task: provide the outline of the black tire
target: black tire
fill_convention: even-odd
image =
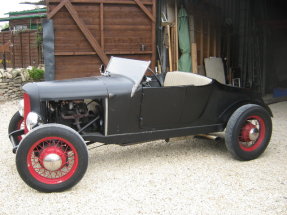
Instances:
[[[254,159],[260,156],[264,152],[268,145],[271,137],[272,131],[272,123],[271,118],[268,112],[261,106],[252,104],[248,104],[241,107],[236,110],[233,114],[229,120],[226,128],[225,137],[225,143],[228,150],[236,159],[245,161]]]
[[[20,115],[18,111],[12,116],[12,117],[9,123],[8,130],[8,134],[9,134],[14,131],[19,130],[21,128],[21,124],[24,122],[24,118]],[[13,137],[14,141],[14,142],[17,146],[20,142],[22,138],[20,137],[16,138],[18,137]]]
[[[47,124],[38,127],[29,132],[26,136],[20,143],[16,156],[16,164],[18,172],[26,184],[35,189],[42,192],[60,192],[70,188],[78,183],[82,178],[87,170],[88,162],[88,153],[86,145],[82,137],[75,131],[67,126],[56,124]],[[53,155],[55,160],[55,153],[58,160],[49,161]],[[58,169],[50,169],[56,167]]]

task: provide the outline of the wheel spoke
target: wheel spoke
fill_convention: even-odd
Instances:
[[[49,139],[46,139],[36,144],[30,149],[29,158],[30,162],[30,166],[28,166],[35,176],[44,181],[49,180],[48,183],[58,183],[58,181],[63,181],[67,178],[71,176],[75,170],[76,166],[75,160],[76,158],[76,152],[72,144],[66,142],[61,138],[54,137]],[[49,155],[56,156],[60,159],[60,165],[58,169],[54,170],[56,164],[48,164],[44,162],[54,162],[53,160],[51,161],[50,160],[46,161],[46,157]]]

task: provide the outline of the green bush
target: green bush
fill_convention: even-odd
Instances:
[[[28,70],[28,71],[30,78],[36,81],[42,80],[44,77],[44,70],[36,68],[37,67],[33,67],[32,70]]]

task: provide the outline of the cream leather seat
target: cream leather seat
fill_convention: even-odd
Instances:
[[[189,85],[198,86],[202,86],[210,84],[212,81],[212,79],[199,75],[192,73],[182,72],[176,71],[174,72],[168,72],[166,75],[164,83],[164,86],[182,86]]]

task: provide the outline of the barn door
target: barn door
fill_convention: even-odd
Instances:
[[[116,56],[144,60],[151,60],[153,63],[152,68],[155,64],[156,52],[155,44],[156,0],[112,0],[48,0],[48,7],[49,11],[48,18],[53,20],[55,44],[54,48],[55,64],[55,75],[56,79],[62,79],[98,75],[100,65],[108,63],[110,56]]]

